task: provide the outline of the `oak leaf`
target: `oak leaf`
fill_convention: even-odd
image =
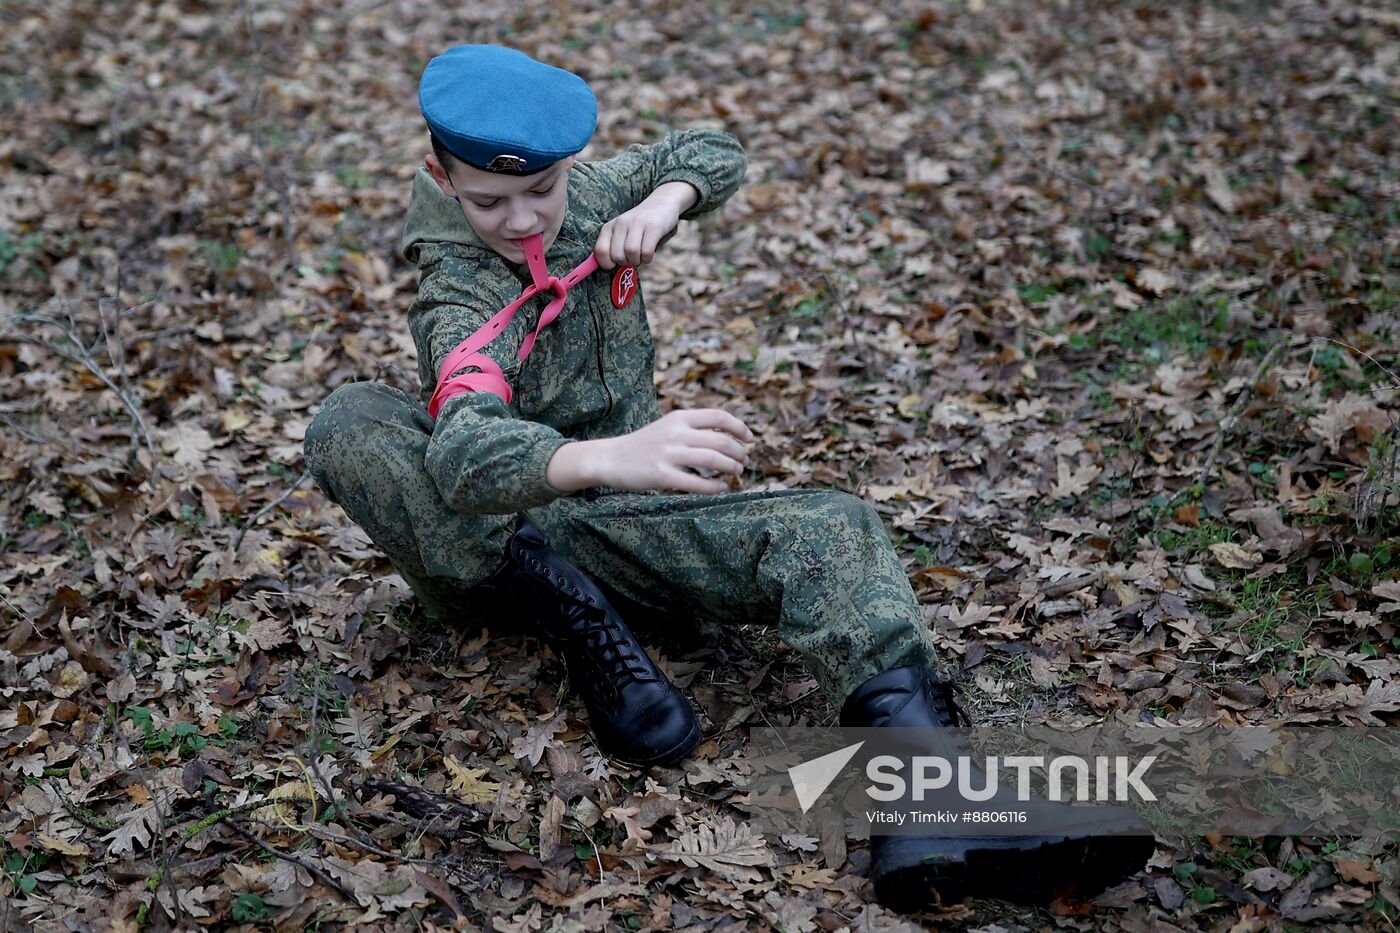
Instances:
[[[1143,289],[1159,296],[1174,288],[1178,283],[1174,276],[1161,270],[1149,266],[1136,271],[1136,283]]]
[[[835,869],[818,867],[814,865],[803,863],[792,867],[789,881],[793,886],[808,888],[820,888],[825,889],[835,881],[836,873]]]
[[[960,609],[954,604],[940,607],[937,613],[938,616],[947,620],[954,627],[963,628],[989,621],[1001,615],[1001,607],[977,605],[969,601],[965,607]]]
[[[450,776],[450,780],[447,789],[469,803],[477,803],[488,804],[494,801],[500,789],[500,783],[482,779],[487,772],[486,768],[475,769],[466,767],[454,757],[450,755],[443,759]]]
[[[1060,459],[1057,465],[1057,479],[1051,491],[1051,499],[1058,500],[1080,495],[1088,490],[1093,480],[1102,472],[1100,467],[1092,464],[1072,470],[1067,460]]]
[[[104,841],[110,840],[107,851],[110,856],[119,857],[133,854],[138,847],[143,848],[150,846],[154,832],[158,827],[160,819],[155,805],[151,804],[140,808],[130,813],[120,826],[104,837]]]
[[[1339,858],[1333,863],[1344,880],[1359,884],[1372,884],[1380,880],[1381,876],[1368,865],[1362,862]]]
[[[1394,600],[1380,604],[1375,611],[1382,613],[1400,613],[1400,580],[1392,580],[1378,583],[1372,587],[1371,593],[1384,599]]]
[[[1233,542],[1218,542],[1209,546],[1212,556],[1223,566],[1230,569],[1240,569],[1245,570],[1252,569],[1257,566],[1263,555],[1258,551],[1248,550],[1240,545]]]
[[[41,833],[36,836],[37,840],[43,848],[61,853],[69,856],[82,857],[91,855],[91,851],[85,844]]]
[[[1337,715],[1343,719],[1356,719],[1364,725],[1383,726],[1388,725],[1375,714],[1381,712],[1392,712],[1400,710],[1400,683],[1385,683],[1375,679],[1370,684],[1360,705],[1350,709],[1340,710]]]
[[[660,857],[681,862],[688,867],[701,867],[726,875],[752,876],[749,866],[771,864],[772,855],[762,837],[754,833],[750,827],[725,817],[715,827],[702,823],[684,831],[668,849],[656,851]]]
[[[566,728],[564,711],[560,709],[554,716],[531,725],[527,730],[526,734],[513,740],[511,746],[511,752],[518,759],[528,762],[531,768],[538,764],[548,749],[557,743],[553,736]]]
[[[557,794],[551,794],[540,820],[539,835],[539,844],[540,858],[545,861],[551,860],[560,848],[562,837],[562,820],[566,812],[566,805]]]
[[[366,710],[352,704],[348,706],[346,716],[336,719],[333,724],[333,731],[344,737],[344,741],[353,748],[368,749],[378,746],[378,734],[384,723],[385,716],[372,710]]]
[[[1307,432],[1325,443],[1329,451],[1334,454],[1339,453],[1343,437],[1352,429],[1363,426],[1372,427],[1384,427],[1389,423],[1389,419],[1370,397],[1354,394],[1349,394],[1344,397],[1327,402],[1321,413],[1308,420]]]
[[[162,440],[162,449],[169,453],[176,465],[195,468],[203,465],[215,444],[213,437],[201,427],[180,422],[166,432]]]
[[[652,837],[652,833],[639,825],[637,818],[641,812],[638,804],[613,806],[604,812],[604,817],[624,827],[627,837],[623,845],[623,850],[640,851],[646,848],[646,844]]]

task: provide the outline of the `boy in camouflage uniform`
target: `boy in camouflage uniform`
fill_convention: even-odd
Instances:
[[[875,510],[851,494],[806,489],[731,492],[722,476],[742,474],[752,433],[735,417],[718,409],[660,412],[653,383],[654,349],[635,272],[681,221],[712,211],[735,192],[747,163],[737,139],[716,131],[677,132],[603,162],[575,162],[597,120],[593,94],[578,77],[498,46],[458,46],[428,64],[419,93],[435,149],[414,181],[402,249],[422,271],[418,297],[409,311],[424,399],[372,382],[342,386],[323,404],[306,435],[306,461],[324,490],[367,531],[433,614],[448,620],[473,616],[486,598],[502,597],[562,655],[604,752],[637,764],[674,764],[691,753],[702,738],[694,710],[649,658],[605,593],[615,593],[650,612],[729,623],[776,622],[784,640],[805,657],[829,695],[844,701],[843,724],[901,726],[900,709],[952,716],[943,683],[932,675],[934,651],[916,598]],[[928,844],[914,852],[874,853],[877,891],[929,887]],[[541,327],[542,301],[526,301],[508,321],[498,313],[533,282],[558,302],[559,316]],[[562,274],[590,262],[598,268],[580,282]],[[449,356],[476,334],[475,354]]]

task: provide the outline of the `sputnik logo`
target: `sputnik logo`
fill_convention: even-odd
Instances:
[[[787,769],[803,813],[807,813],[820,797],[865,743],[862,741]]]

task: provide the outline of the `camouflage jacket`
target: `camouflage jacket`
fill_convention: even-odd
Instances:
[[[640,291],[623,310],[611,304],[612,270],[600,270],[571,291],[564,312],[544,329],[524,364],[516,358],[522,342],[537,324],[546,299],[529,301],[483,352],[499,364],[514,394],[509,405],[490,392],[466,392],[449,400],[438,414],[425,465],[448,505],[463,512],[510,513],[544,504],[566,493],[545,482],[545,468],[556,450],[569,441],[626,435],[660,417],[654,382],[654,347]],[[408,313],[425,401],[433,394],[438,366],[447,354],[521,293],[530,280],[528,268],[507,261],[480,241],[457,203],[442,194],[425,170],[415,176],[402,246],[405,256],[420,267],[420,289]],[[545,257],[552,274],[562,276],[590,255],[602,224],[642,202],[661,182],[686,181],[699,191],[699,202],[682,216],[684,220],[715,209],[736,191],[747,165],[739,141],[722,131],[673,131],[657,144],[633,146],[617,157],[600,162],[576,162],[568,174],[568,206],[560,233]]]

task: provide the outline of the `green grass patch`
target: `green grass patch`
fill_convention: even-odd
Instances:
[[[1185,526],[1161,530],[1154,535],[1155,542],[1173,557],[1185,563],[1205,562],[1210,560],[1209,547],[1214,544],[1232,542],[1235,538],[1234,529],[1225,522],[1208,518],[1195,526]]]
[[[1032,282],[1016,286],[1016,290],[1020,298],[1028,304],[1035,304],[1044,302],[1060,293],[1055,284],[1050,282]]]
[[[231,242],[208,239],[201,239],[199,243],[209,267],[216,273],[222,276],[228,276],[236,270],[242,257],[242,252],[236,244]]]
[[[1246,673],[1285,674],[1300,686],[1311,684],[1324,669],[1335,668],[1335,662],[1319,656],[1307,656],[1306,648],[1319,620],[1332,608],[1330,578],[1336,577],[1359,587],[1368,586],[1377,570],[1389,564],[1394,557],[1388,541],[1365,551],[1344,552],[1339,549],[1315,573],[1311,584],[1302,562],[1290,565],[1281,573],[1261,578],[1221,567],[1210,552],[1212,544],[1240,543],[1236,529],[1223,520],[1204,518],[1198,526],[1172,526],[1153,533],[1149,536],[1168,553],[1174,565],[1200,563],[1218,587],[1198,602],[1216,634],[1235,632],[1241,637],[1246,651]],[[1359,639],[1345,648],[1364,651],[1369,643]]]
[[[5,274],[13,263],[42,244],[43,238],[38,235],[15,236],[11,231],[0,230],[0,275]]]
[[[1233,631],[1240,635],[1248,652],[1246,659],[1248,669],[1254,673],[1287,674],[1297,686],[1306,686],[1325,668],[1335,668],[1335,662],[1325,658],[1306,655],[1305,649],[1317,621],[1330,605],[1330,587],[1324,583],[1305,584],[1301,568],[1291,568],[1285,573],[1266,578],[1254,578],[1236,574],[1220,575],[1215,578],[1220,588],[1214,595],[1215,599],[1204,606],[1216,633]]]
[[[1198,302],[1188,298],[1179,298],[1160,304],[1146,305],[1130,311],[1120,319],[1090,333],[1092,345],[1102,347],[1106,344],[1126,350],[1164,358],[1172,352],[1199,354],[1228,341],[1225,328],[1228,321],[1227,298],[1222,297],[1206,302]]]
[[[32,848],[29,855],[25,855],[0,843],[0,870],[7,876],[17,892],[25,896],[33,893],[38,886],[39,880],[35,875],[46,867],[52,855],[50,851],[38,847]]]
[[[363,169],[356,165],[342,165],[337,168],[336,173],[337,179],[343,187],[352,190],[356,190],[366,187],[370,184],[370,179]]]
[[[199,727],[192,723],[175,721],[165,728],[155,730],[151,711],[141,707],[127,707],[123,716],[142,732],[142,747],[148,751],[170,751],[177,757],[194,756],[210,744],[225,746],[237,734],[238,724],[228,716],[222,717],[219,723],[221,735],[203,736]]]

